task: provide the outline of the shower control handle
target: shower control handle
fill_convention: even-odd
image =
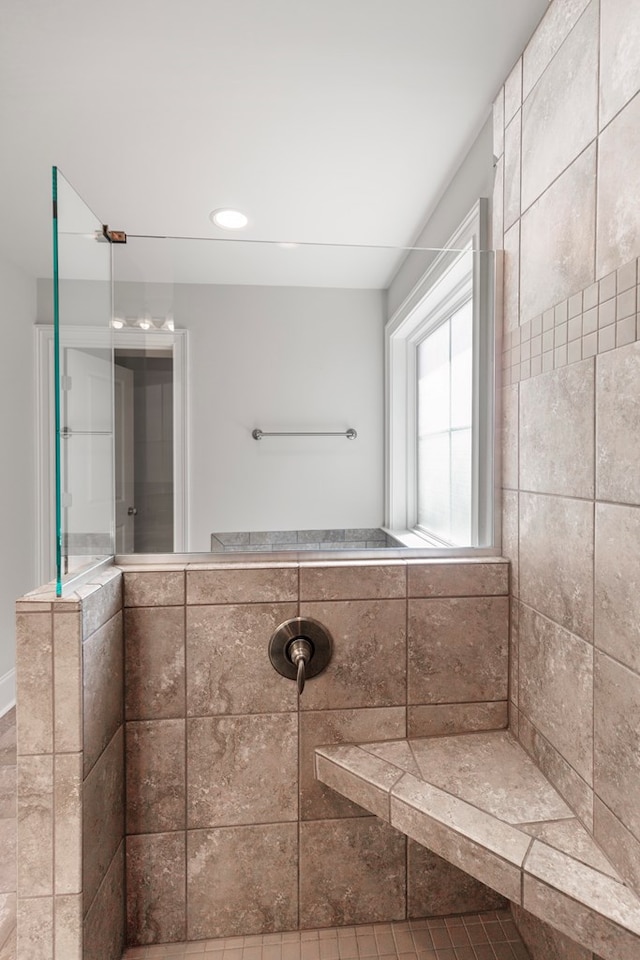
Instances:
[[[286,678],[296,680],[297,684],[298,694],[302,694],[306,681],[321,673],[330,661],[332,653],[332,640],[328,630],[317,621],[307,617],[294,617],[281,624],[274,632],[269,643],[269,657],[275,670]]]
[[[314,650],[313,644],[305,637],[300,637],[293,640],[289,645],[287,649],[286,654],[297,670],[296,676],[298,693],[300,696],[304,690],[305,682],[305,673],[306,667],[313,656]]]

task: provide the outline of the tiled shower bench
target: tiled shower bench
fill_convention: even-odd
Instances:
[[[514,738],[506,731],[488,732],[372,743],[333,745],[315,748],[316,778],[564,933],[605,960],[640,960],[640,898],[623,881],[565,802]]]

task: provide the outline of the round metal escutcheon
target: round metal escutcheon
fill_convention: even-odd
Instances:
[[[291,660],[288,652],[292,643],[297,639],[303,638],[308,640],[313,648],[313,653],[306,667],[305,672],[307,680],[323,671],[331,659],[332,651],[332,638],[327,629],[319,622],[311,618],[295,617],[282,623],[276,630],[269,641],[269,657],[274,668],[282,675],[290,679],[297,679],[297,668]]]

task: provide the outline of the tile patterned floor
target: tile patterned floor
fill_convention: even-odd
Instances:
[[[16,771],[16,741],[15,708],[0,718],[0,960],[15,960],[16,940]]]
[[[123,953],[126,960],[280,960],[530,960],[508,910],[475,915],[326,929],[129,948]],[[15,960],[16,941],[16,774],[15,709],[0,718],[0,960]]]
[[[124,955],[125,960],[240,960],[529,960],[529,955],[520,938],[508,910],[477,915],[366,925],[267,935],[227,938],[196,942],[129,948]]]

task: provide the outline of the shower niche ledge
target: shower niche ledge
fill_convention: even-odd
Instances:
[[[572,811],[515,739],[506,730],[480,733],[372,743],[329,745],[314,750],[317,779],[532,913],[605,960],[637,960],[640,955],[640,898],[626,885]]]

